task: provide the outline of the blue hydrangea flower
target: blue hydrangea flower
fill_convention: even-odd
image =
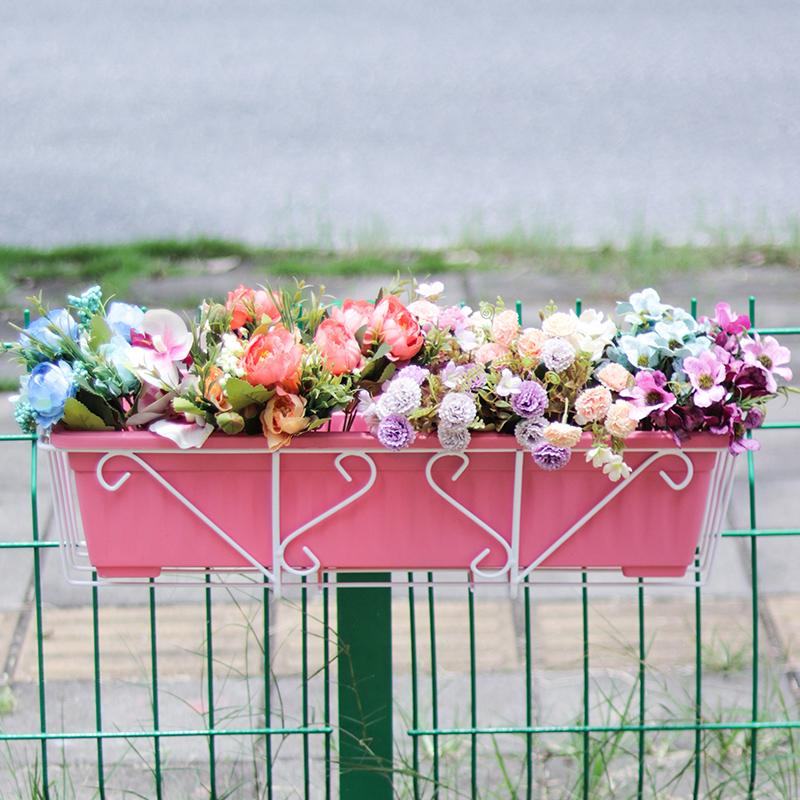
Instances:
[[[130,344],[130,335],[131,327],[138,330],[141,325],[144,315],[142,309],[138,306],[116,301],[109,304],[106,314],[106,321],[113,334],[121,336]]]
[[[75,396],[76,391],[70,366],[66,361],[60,360],[54,363],[43,363],[36,366],[27,378],[23,387],[23,399],[28,402],[34,411],[37,424],[47,431],[62,417],[67,398]]]

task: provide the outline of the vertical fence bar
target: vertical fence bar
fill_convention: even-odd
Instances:
[[[525,628],[525,643],[526,725],[528,729],[532,728],[533,722],[533,700],[531,628],[529,576],[526,576],[523,593],[525,608],[524,622]],[[532,800],[533,784],[533,735],[529,730],[526,734],[526,761],[527,777],[526,800]]]
[[[475,629],[474,590],[470,582],[468,586],[469,645],[470,661],[470,677],[471,723],[473,730],[477,727],[477,675]],[[478,795],[477,782],[477,734],[473,732],[471,736],[471,794],[472,800],[476,800]]]
[[[340,800],[390,800],[394,797],[392,774],[393,757],[391,631],[391,589],[377,586],[347,587],[341,585],[348,583],[390,583],[391,573],[339,573],[337,595],[337,631],[342,651],[338,664],[339,686],[340,773]]]
[[[263,641],[264,663],[264,726],[267,731],[265,735],[265,775],[267,800],[272,800],[273,794],[272,740],[269,731],[271,724],[271,659],[270,592],[268,588],[268,579],[264,575],[263,580],[264,587],[262,600],[263,610]]]
[[[645,677],[646,646],[645,639],[645,622],[644,591],[642,578],[639,578],[638,595],[639,637],[639,723],[641,727],[638,734],[638,769],[637,800],[642,800],[643,796],[645,756],[645,732],[643,728],[645,721],[645,702],[646,698]]]
[[[34,546],[33,552],[34,568],[34,580],[37,644],[39,721],[40,733],[47,733],[45,680],[43,642],[43,631],[40,554],[39,548]],[[37,486],[38,460],[38,449],[35,439],[32,443],[31,458],[31,495],[32,537],[34,545],[39,542]],[[41,742],[42,776],[42,794],[46,800],[50,799],[47,740],[43,738]],[[26,316],[26,327],[30,318]]]
[[[587,572],[582,572],[582,600],[583,676],[583,726],[590,726],[590,686],[589,663],[589,636]],[[590,732],[586,729],[583,734],[583,800],[588,800],[590,789]]]
[[[98,596],[98,588],[95,582],[92,587],[93,650],[94,665],[95,715],[96,731],[102,731],[102,706],[100,676],[100,652],[99,629]],[[103,755],[103,739],[98,737],[96,743],[98,788],[100,800],[105,800],[104,760]],[[92,575],[92,581],[97,581],[97,574],[93,570]]]
[[[750,541],[753,646],[752,673],[752,721],[757,723],[759,716],[758,710],[759,652],[759,616],[757,536],[751,534]],[[749,493],[750,523],[751,532],[756,530],[756,507],[754,462],[752,450],[747,450]],[[757,730],[754,726],[750,733],[751,754],[750,763],[750,775],[748,789],[748,800],[752,800],[755,788],[757,765]],[[751,324],[755,327],[755,298],[750,296],[749,308]],[[751,439],[751,431],[747,430],[746,435]]]
[[[213,730],[215,726],[215,713],[213,661],[213,637],[211,591],[211,576],[207,573],[205,577],[206,584],[205,595],[206,627],[206,652],[208,719],[209,729]],[[217,800],[216,781],[216,761],[215,734],[210,734],[208,738],[209,760],[210,800]]]
[[[328,576],[326,572],[323,576],[323,669],[324,691],[324,723],[326,727],[330,727],[331,717],[330,674],[330,636],[329,599]],[[331,732],[326,732],[324,742],[325,772],[325,794],[326,800],[330,800],[332,793],[331,757],[332,753],[332,736]]]
[[[699,800],[699,795],[702,764],[702,732],[699,726],[702,722],[702,617],[700,580],[701,575],[699,558],[695,558],[695,565],[696,569],[695,574],[697,582],[695,589],[695,654],[696,664],[695,687],[695,721],[696,725],[694,741],[694,778],[692,800]]]
[[[162,800],[163,794],[161,766],[161,741],[156,732],[160,730],[160,713],[158,665],[156,609],[156,600],[154,579],[150,578],[149,582],[150,630],[152,707],[154,734],[154,774],[156,786],[156,800]]]
[[[431,673],[432,719],[432,730],[438,731],[438,689],[437,666],[436,634],[433,577],[433,572],[427,572],[428,585],[428,597],[430,641]],[[432,739],[433,765],[433,779],[434,785],[433,800],[438,800],[439,796],[440,776],[439,751],[439,738],[438,733],[434,732]]]
[[[417,731],[419,725],[417,657],[416,638],[415,605],[415,597],[413,583],[413,572],[409,572],[407,577],[409,582],[408,593],[409,607],[410,645],[412,705],[412,728]],[[413,794],[414,800],[420,800],[419,761],[419,746],[418,737],[414,736],[412,740],[412,767],[413,773],[412,778]]]
[[[307,731],[309,722],[309,692],[308,645],[308,592],[306,584],[307,578],[302,576],[301,601],[301,668],[302,690],[302,724],[306,732],[303,733],[303,766],[304,796],[305,800],[310,800],[310,736]]]

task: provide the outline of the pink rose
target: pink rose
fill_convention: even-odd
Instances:
[[[245,379],[252,385],[279,386],[290,391],[296,391],[301,371],[301,362],[303,354],[303,347],[296,343],[294,334],[279,325],[265,334],[257,334],[250,340],[240,360],[240,365],[245,373]]]
[[[611,406],[613,399],[611,393],[607,387],[595,387],[583,391],[576,399],[575,404],[575,409],[577,413],[581,418],[580,422],[586,421],[591,422],[602,420],[607,414]]]
[[[499,343],[494,342],[482,345],[475,350],[473,357],[476,363],[483,364],[496,361],[501,358],[510,354],[509,348]]]
[[[359,343],[344,323],[331,319],[325,319],[319,326],[314,338],[327,369],[334,375],[339,375],[363,367],[364,361]]]
[[[250,321],[260,325],[265,316],[274,321],[280,320],[280,296],[273,292],[271,296],[266,290],[254,290],[240,284],[234,292],[229,292],[226,304],[226,309],[231,315],[230,330],[237,330]]]
[[[494,317],[492,324],[492,334],[497,343],[509,347],[516,336],[520,328],[518,314],[512,310],[506,310]]]
[[[309,419],[304,417],[306,400],[294,394],[287,393],[277,386],[276,393],[268,402],[260,416],[263,432],[266,437],[270,451],[274,451],[290,442],[292,436],[306,429],[309,423]]]
[[[342,303],[341,307],[337,306],[330,307],[330,315],[332,319],[343,324],[353,335],[362,328],[369,326],[374,310],[373,304],[367,301],[348,299]]]
[[[365,338],[365,346],[369,346],[375,342],[385,342],[389,344],[391,349],[387,357],[392,361],[405,361],[410,359],[419,352],[424,342],[424,336],[416,319],[400,301],[395,295],[386,295],[377,305],[372,316],[370,327]]]
[[[615,362],[611,362],[602,368],[597,375],[598,380],[611,390],[619,392],[629,387],[632,376],[623,366]]]

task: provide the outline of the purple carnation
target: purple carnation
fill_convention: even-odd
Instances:
[[[546,340],[542,350],[542,360],[548,369],[557,372],[562,372],[569,368],[575,361],[576,353],[574,348],[570,342],[565,339],[557,337]]]
[[[563,448],[552,445],[547,442],[542,442],[531,451],[535,463],[542,469],[550,471],[560,469],[568,463],[571,457],[571,452],[570,448]]]
[[[376,435],[382,445],[391,450],[400,450],[406,447],[414,441],[415,437],[415,432],[410,423],[406,418],[397,414],[390,414],[380,422],[377,428]]]
[[[454,427],[467,427],[474,421],[477,411],[475,400],[472,395],[465,393],[452,392],[445,395],[441,400],[438,411],[438,416],[441,423]]]
[[[450,452],[462,452],[466,450],[471,440],[471,435],[469,431],[466,427],[459,427],[443,425],[438,428],[437,432],[439,441],[443,449]]]
[[[542,416],[520,420],[515,427],[514,434],[519,444],[524,448],[531,449],[542,440],[544,431],[549,422]]]
[[[543,386],[535,381],[526,380],[521,383],[519,393],[511,396],[510,404],[513,412],[521,417],[526,418],[541,416],[548,406],[549,400],[547,393]]]
[[[427,369],[417,365],[413,365],[408,365],[397,372],[393,379],[394,380],[401,378],[410,378],[415,381],[420,387],[431,372]]]

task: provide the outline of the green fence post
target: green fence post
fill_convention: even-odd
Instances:
[[[393,797],[392,766],[393,757],[391,627],[391,589],[387,587],[341,587],[337,588],[337,632],[341,653],[338,660],[339,746],[339,783],[341,800],[389,800]],[[346,573],[337,575],[338,583],[359,582],[390,582],[390,573]]]

